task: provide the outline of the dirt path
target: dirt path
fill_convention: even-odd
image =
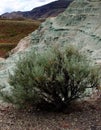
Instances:
[[[76,104],[68,111],[63,112],[65,113],[40,112],[36,112],[19,110],[15,109],[12,105],[8,104],[1,104],[0,107],[0,130],[101,130],[101,97],[100,97],[95,101],[86,101],[80,104]]]

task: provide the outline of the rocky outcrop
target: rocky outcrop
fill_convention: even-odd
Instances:
[[[58,17],[50,19],[49,21],[49,19],[44,23],[41,25],[39,30],[37,30],[37,32],[32,34],[32,43],[35,44],[41,43],[44,44],[53,44],[57,43],[62,44],[68,43],[66,44],[73,44],[77,45],[80,49],[81,50],[86,52],[90,56],[94,59],[99,60],[101,57],[101,18],[101,11],[100,7],[101,5],[101,1],[97,1],[91,0],[93,1],[83,0],[80,1],[74,1],[68,9],[63,13],[58,16]],[[39,37],[41,38],[38,38]]]
[[[26,37],[22,39],[21,39],[17,46],[13,49],[12,49],[10,53],[11,55],[17,53],[24,51],[26,51],[24,50],[30,46],[31,38],[31,36],[30,35]]]
[[[27,48],[22,51],[18,46],[15,50],[16,53],[10,56],[7,60],[0,62],[0,85],[6,86],[6,91],[7,90],[10,90],[8,89],[10,87],[8,83],[8,73],[10,70],[11,74],[13,71],[12,71],[15,66],[15,62],[18,61],[19,57],[19,56],[23,55],[27,52],[31,52],[29,51],[34,48],[38,50],[38,49],[41,50],[47,45],[54,44],[62,44],[60,45],[67,44],[72,44],[76,46],[82,51],[85,53],[94,60],[94,62],[100,63],[101,61],[101,7],[101,1],[99,0],[75,0],[69,7],[68,9],[57,17],[55,18],[50,18],[45,21],[47,22],[42,23],[38,30],[37,30],[31,34],[30,35],[31,41]],[[25,43],[24,41],[19,43],[20,45],[23,43],[24,43],[26,47],[27,44],[26,39],[25,37]],[[29,39],[28,42],[30,41]]]
[[[9,56],[10,57],[6,59],[0,58],[0,86],[4,88],[5,88],[6,85],[6,90],[9,90],[9,86],[10,87],[8,82],[9,72],[12,73],[13,73],[13,70],[17,61],[19,60],[19,56],[20,58],[25,52],[26,54],[26,51],[30,49],[27,49],[31,47],[29,47],[30,45],[30,39],[31,41],[30,35],[28,36],[23,39],[18,43],[17,47],[16,47],[10,52]]]

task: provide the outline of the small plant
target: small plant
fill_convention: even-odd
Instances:
[[[63,47],[59,47],[56,49],[55,47],[51,47],[47,48],[44,52],[39,53],[39,52],[35,53],[34,51],[22,59],[18,62],[15,71],[14,69],[14,74],[10,74],[9,78],[9,82],[12,87],[11,88],[11,96],[3,95],[7,99],[11,102],[17,105],[22,106],[34,106],[43,103],[51,104],[52,108],[55,108],[55,110],[61,110],[64,108],[68,107],[69,104],[74,100],[83,96],[84,93],[87,88],[93,88],[99,86],[99,77],[100,79],[98,68],[92,65],[91,66],[91,61],[88,60],[86,56],[85,56],[80,52],[72,46]]]

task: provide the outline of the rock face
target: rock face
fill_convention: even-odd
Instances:
[[[78,46],[82,51],[86,51],[90,57],[91,56],[94,60],[100,60],[101,58],[101,17],[101,10],[100,5],[101,7],[101,1],[99,0],[96,1],[92,0],[84,0],[78,1],[80,0],[75,0],[71,5],[65,12],[61,14],[57,17],[56,18],[52,18],[48,20],[40,26],[40,27],[36,32],[32,33],[32,43],[35,44],[41,43],[44,44],[53,44],[58,43],[63,44],[65,43],[70,44],[74,44]]]
[[[27,48],[22,51],[21,50],[16,53],[12,55],[6,60],[0,61],[0,85],[6,86],[5,90],[9,90],[8,88],[10,87],[7,81],[8,81],[8,71],[12,72],[12,71],[15,66],[15,62],[18,61],[19,57],[19,55],[24,55],[27,51],[31,52],[29,51],[33,48],[41,49],[42,50],[44,46],[52,44],[57,44],[55,43],[62,44],[72,44],[76,46],[78,46],[79,49],[85,53],[86,53],[96,62],[101,62],[101,7],[101,1],[99,0],[74,0],[76,1],[72,2],[68,9],[57,17],[48,19],[39,27],[40,28],[28,36],[31,37],[31,41]],[[26,37],[24,40],[23,43],[26,43]]]
[[[10,53],[11,55],[17,53],[24,51],[24,50],[30,46],[31,38],[30,34],[29,36],[25,37],[26,38],[21,39],[17,46],[13,49],[12,49]]]

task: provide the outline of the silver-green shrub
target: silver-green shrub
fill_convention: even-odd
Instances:
[[[2,95],[11,102],[17,105],[24,106],[34,106],[42,102],[43,103],[51,104],[56,110],[61,110],[59,109],[65,108],[74,100],[78,98],[83,97],[82,96],[87,88],[93,88],[99,86],[99,80],[100,78],[99,73],[99,69],[95,66],[90,63],[92,62],[88,60],[88,58],[72,46],[66,46],[64,47],[57,47],[59,48],[54,47],[50,47],[45,50],[42,52],[38,52],[36,53],[33,51],[24,58],[21,58],[17,65],[16,69],[14,70],[14,74],[10,74],[9,78],[9,82],[12,87],[11,89],[12,95],[8,97],[7,95]]]

